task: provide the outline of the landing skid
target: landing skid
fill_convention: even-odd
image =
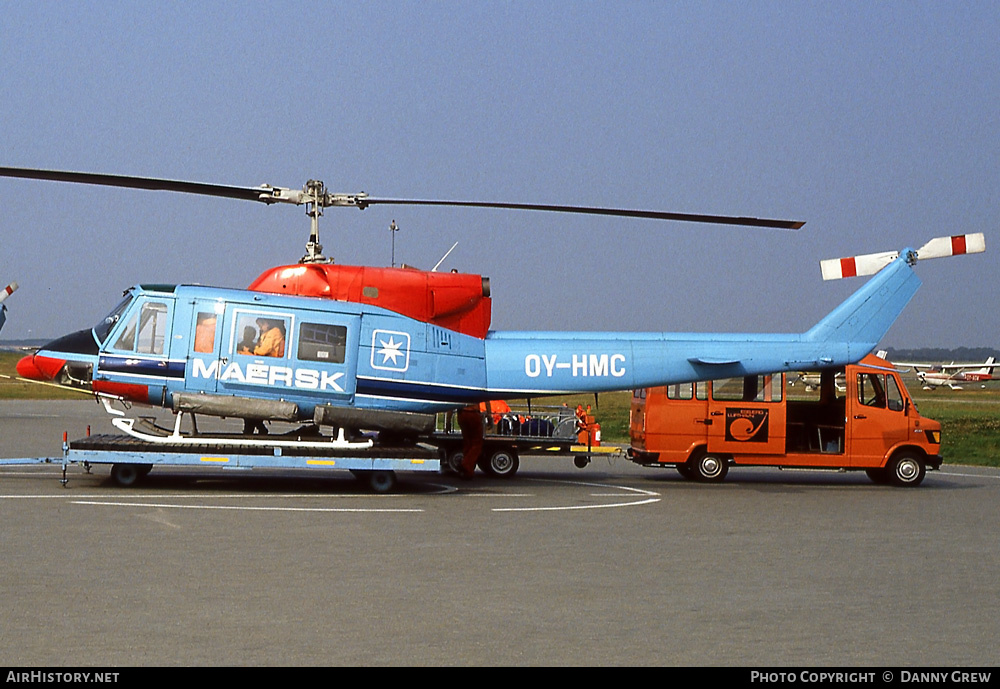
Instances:
[[[112,418],[111,422],[114,427],[137,439],[153,444],[180,446],[201,447],[217,446],[221,439],[217,437],[208,437],[182,434],[181,427],[184,412],[177,412],[173,430],[169,432],[152,425],[153,430],[163,431],[163,433],[149,433],[135,429],[136,423],[145,423],[144,420],[126,417],[125,412],[111,406],[111,400],[105,397],[100,397],[105,409]],[[344,429],[340,428],[337,437],[328,436],[323,440],[303,440],[299,438],[283,438],[279,436],[256,436],[248,437],[228,436],[224,439],[225,445],[239,447],[275,447],[330,450],[355,449],[367,449],[373,446],[373,440],[351,441],[346,439]]]

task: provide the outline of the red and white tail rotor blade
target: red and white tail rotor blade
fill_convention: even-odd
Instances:
[[[899,256],[899,251],[894,251],[874,254],[870,254],[844,258],[822,260],[820,263],[823,279],[830,280],[850,277],[871,275],[876,273]]]
[[[15,282],[11,282],[7,287],[0,291],[0,302],[2,302],[11,294],[18,289],[18,284]]]
[[[823,260],[820,263],[823,279],[828,280],[875,274],[898,257],[901,252],[894,251],[843,258]],[[934,238],[914,253],[918,260],[985,252],[985,240],[983,232],[970,234]]]
[[[918,260],[974,253],[981,253],[985,251],[985,239],[983,233],[968,234],[935,238],[929,241],[917,251]]]

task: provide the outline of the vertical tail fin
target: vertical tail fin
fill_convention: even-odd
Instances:
[[[991,356],[986,359],[985,365],[975,372],[976,374],[992,375],[993,371],[995,367],[995,357]]]
[[[813,341],[828,341],[870,343],[872,348],[879,342],[916,292],[921,282],[914,272],[909,260],[912,250],[906,250],[878,273],[861,288],[836,308],[805,334],[804,338]]]
[[[871,343],[872,349],[885,334],[922,283],[911,269],[916,260],[985,252],[985,240],[983,232],[970,234],[933,238],[918,250],[908,249],[898,252],[887,252],[820,261],[824,280],[875,274],[872,279],[805,334],[805,339],[831,341]]]

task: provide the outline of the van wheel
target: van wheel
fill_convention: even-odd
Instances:
[[[682,464],[674,465],[679,474],[684,478],[688,480],[692,480],[696,479],[692,466],[686,463]]]
[[[917,487],[925,477],[926,468],[923,460],[916,453],[904,452],[893,458],[887,466],[890,484],[900,487]]]
[[[864,471],[871,481],[876,484],[883,485],[889,483],[889,477],[885,469],[877,468],[871,468]]]
[[[706,453],[694,458],[691,472],[696,480],[703,482],[714,483],[722,482],[728,473],[728,464],[724,457],[710,453]]]

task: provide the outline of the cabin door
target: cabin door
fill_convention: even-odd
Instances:
[[[709,412],[710,421],[708,451],[730,454],[785,454],[786,422],[783,400],[783,375],[760,375],[741,378],[713,381]]]

